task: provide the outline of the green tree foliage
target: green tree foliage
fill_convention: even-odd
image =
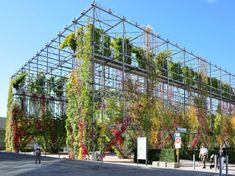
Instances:
[[[219,146],[225,142],[229,143],[230,145],[233,144],[234,144],[234,136],[235,132],[233,126],[233,119],[227,115],[223,115],[219,112],[217,112],[214,118],[213,128],[215,140],[216,142],[215,146],[219,147]]]
[[[63,116],[60,118],[52,118],[52,114],[48,111],[42,115],[41,118],[35,118],[31,119],[31,126],[32,124],[31,131],[32,135],[35,141],[39,143],[45,151],[49,151],[50,152],[55,153],[59,152],[60,149],[65,146],[66,138],[65,120],[66,118],[67,117]]]

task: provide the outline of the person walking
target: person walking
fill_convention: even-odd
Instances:
[[[218,153],[219,164],[219,168],[221,164],[221,169],[225,168],[224,167],[224,162],[227,154],[226,153],[225,149],[223,145],[221,145]]]
[[[41,166],[41,150],[40,146],[36,143],[34,146],[35,156],[35,162],[36,166],[38,162],[39,166]]]
[[[202,168],[206,168],[206,160],[208,156],[208,149],[203,145],[202,144],[199,154],[199,158],[202,160],[203,166]]]

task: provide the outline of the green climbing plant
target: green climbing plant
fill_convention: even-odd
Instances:
[[[119,61],[122,62],[123,60],[123,54],[124,56],[124,63],[131,64],[132,60],[131,61],[132,46],[129,39],[127,38],[118,37],[118,38],[113,39],[111,42],[111,47],[113,48],[114,52],[114,59]],[[123,46],[123,41],[124,43],[124,49]],[[124,54],[123,52],[124,50]]]
[[[13,99],[13,85],[12,81],[13,83],[12,79],[9,84],[8,96],[7,111],[6,126],[5,141],[6,147],[6,151],[11,152],[15,151],[14,150],[13,143],[13,130],[12,126],[13,120],[12,112],[11,109],[12,111]]]
[[[65,38],[61,44],[60,44],[59,48],[62,49],[66,47],[69,47],[74,53],[76,50],[77,46],[75,36],[75,32],[73,32],[71,33],[65,37]]]
[[[168,50],[165,51],[163,51],[157,54],[154,59],[156,65],[158,70],[159,73],[160,71],[160,75],[167,77],[168,75],[168,61],[173,59],[171,57],[172,52]]]
[[[138,66],[143,69],[144,69],[146,68],[147,60],[146,58],[144,49],[143,49],[139,47],[132,47],[132,52],[135,54],[137,63],[138,63]]]
[[[17,92],[18,90],[23,88],[24,87],[25,81],[27,74],[26,72],[21,72],[21,73],[17,75],[15,79],[13,79],[12,84],[14,86],[12,87],[16,89]]]
[[[183,81],[182,73],[183,73],[182,71],[181,64],[177,62],[169,62],[169,66],[168,66],[170,73],[170,77],[174,80],[181,82]]]
[[[34,80],[32,80],[29,86],[29,91],[33,93],[39,94],[43,94],[45,93],[46,77],[44,72],[39,72]]]
[[[90,144],[86,141],[88,136],[89,136],[91,131],[84,130],[84,127],[91,126],[92,112],[92,107],[91,84],[90,86],[91,80],[91,65],[90,60],[91,62],[92,46],[92,31],[94,30],[93,25],[88,24],[86,27],[76,30],[79,31],[76,35],[76,42],[77,46],[76,51],[76,57],[80,66],[72,72],[70,76],[66,91],[67,101],[68,99],[67,109],[66,113],[68,118],[67,117],[66,124],[67,138],[66,140],[67,144],[70,148],[70,158],[74,158],[83,159],[86,152],[87,148]]]
[[[183,79],[184,83],[188,86],[193,86],[194,84],[193,78],[194,76],[194,71],[190,68],[188,66],[184,66],[182,69]]]
[[[54,85],[52,89],[53,91],[57,97],[62,97],[64,92],[65,85],[67,82],[67,78],[63,77],[60,78],[56,80],[55,81]]]

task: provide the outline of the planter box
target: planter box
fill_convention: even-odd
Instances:
[[[167,162],[167,168],[179,168],[180,167],[180,163],[172,162]]]
[[[159,161],[153,161],[152,163],[152,167],[153,166],[159,167]]]
[[[163,168],[167,167],[167,162],[161,161],[159,161],[159,167],[165,167]]]
[[[152,164],[152,166],[166,168],[166,167],[169,168],[180,168],[180,164],[175,162],[171,162],[157,161],[153,161]]]

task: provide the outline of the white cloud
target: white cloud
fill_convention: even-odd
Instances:
[[[217,2],[218,1],[220,0],[205,0],[209,3],[212,4]]]

